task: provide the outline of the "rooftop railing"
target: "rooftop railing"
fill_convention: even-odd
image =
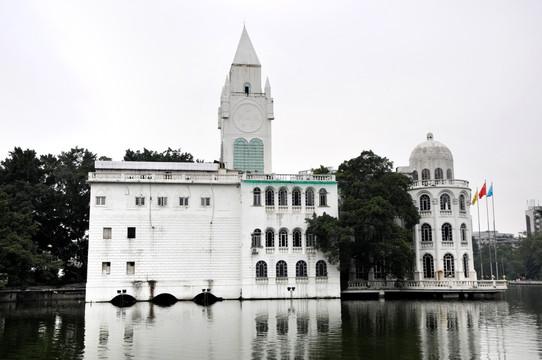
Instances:
[[[411,188],[427,187],[431,186],[438,187],[445,187],[449,186],[464,187],[469,187],[469,182],[464,180],[448,179],[434,179],[432,180],[421,180],[413,181]]]

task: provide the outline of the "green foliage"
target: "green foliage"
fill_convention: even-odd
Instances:
[[[313,174],[318,175],[322,175],[329,174],[330,172],[328,168],[323,165],[320,165],[320,167],[312,170]]]
[[[125,151],[124,161],[144,161],[167,162],[194,162],[194,158],[191,154],[186,152],[182,152],[180,148],[175,150],[168,147],[168,149],[162,152],[155,151],[144,148],[142,153],[138,150],[134,152],[130,148]]]
[[[414,252],[411,247],[412,234],[411,230],[419,220],[419,214],[407,191],[410,184],[410,178],[392,171],[393,165],[388,159],[379,157],[370,151],[363,151],[359,157],[344,162],[340,165],[336,176],[338,183],[340,199],[339,220],[328,215],[308,220],[310,230],[314,232],[317,239],[316,244],[326,255],[331,262],[341,261],[341,267],[344,272],[354,260],[368,269],[378,264],[382,266],[384,274],[399,278],[403,278],[409,276],[413,266]]]

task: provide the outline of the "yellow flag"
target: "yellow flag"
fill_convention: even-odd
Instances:
[[[478,199],[478,188],[475,193],[472,201],[472,205],[476,205],[475,204]]]

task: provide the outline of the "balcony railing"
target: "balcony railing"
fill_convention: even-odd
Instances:
[[[507,289],[507,280],[466,280],[444,279],[442,280],[424,280],[414,281],[416,280],[403,281],[399,283],[393,280],[383,281],[385,280],[368,280],[348,281],[348,290],[379,289],[408,288],[406,289],[440,289],[444,288],[455,289],[492,289]]]
[[[439,187],[447,187],[451,186],[458,187],[469,187],[469,182],[464,180],[448,179],[440,179],[436,180],[434,179],[432,180],[421,180],[413,181],[411,188],[426,187],[432,186]]]

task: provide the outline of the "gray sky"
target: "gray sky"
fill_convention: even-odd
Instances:
[[[208,162],[219,158],[219,131],[217,127],[217,109],[222,86],[232,61],[244,22],[262,65],[262,74],[270,79],[275,105],[273,136],[273,168],[275,173],[292,173],[322,165],[336,166],[368,149],[393,161],[395,166],[408,165],[409,153],[432,131],[436,140],[448,146],[454,155],[456,178],[468,180],[474,192],[486,181],[494,183],[496,230],[515,234],[525,230],[524,212],[530,199],[542,200],[542,171],[539,141],[542,127],[542,1],[432,1],[317,1],[313,0],[151,1],[25,1],[5,0],[0,2],[0,159],[5,159],[14,146],[33,149],[39,154],[57,154],[77,146],[121,161],[126,148],[161,150],[179,147]],[[487,230],[485,198],[480,209],[482,230]],[[472,208],[474,230],[478,230],[476,209]]]

